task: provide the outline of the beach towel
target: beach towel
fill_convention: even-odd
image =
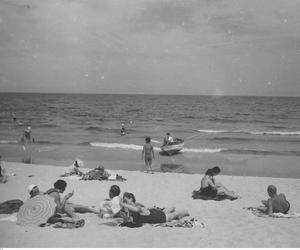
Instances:
[[[9,200],[2,203],[0,203],[0,214],[11,214],[19,211],[20,207],[25,203],[23,201],[18,199],[13,199],[15,200]]]
[[[189,220],[174,220],[170,222],[155,224],[153,224],[153,226],[158,227],[158,226],[163,227],[174,227],[191,228],[197,228],[195,227],[201,228],[205,228],[205,224],[198,219],[193,218]]]
[[[199,190],[194,190],[192,194],[192,198],[194,199],[211,200],[220,201],[228,199],[231,200],[235,200],[235,198],[233,198],[224,194],[220,195],[216,195],[215,197],[204,195],[206,194],[201,193],[201,191]]]
[[[120,181],[126,181],[126,179],[119,175],[115,173],[111,174],[110,175],[107,171],[103,171],[103,169],[100,169],[96,168],[94,169],[89,171],[85,174],[83,176],[81,179],[82,180],[97,180],[104,181],[102,180]]]
[[[281,213],[274,213],[271,215],[270,216],[263,211],[263,207],[264,208],[266,207],[260,206],[258,207],[245,207],[246,210],[251,211],[252,214],[259,217],[272,218],[300,218],[300,213],[294,212],[285,214]]]

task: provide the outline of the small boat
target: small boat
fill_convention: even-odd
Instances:
[[[173,140],[175,141],[174,142],[161,146],[161,148],[162,152],[166,154],[171,155],[175,154],[182,150],[184,145],[184,140],[182,139],[177,138]]]

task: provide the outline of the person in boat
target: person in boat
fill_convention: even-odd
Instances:
[[[215,197],[218,195],[225,195],[229,197],[227,198],[234,199],[240,198],[234,192],[229,190],[223,185],[221,183],[217,183],[215,180],[215,176],[216,176],[221,172],[220,167],[216,166],[212,168],[207,170],[204,176],[201,181],[201,186],[200,190],[203,195],[205,195],[209,197]]]
[[[176,219],[180,219],[186,216],[190,216],[187,210],[180,210],[176,211],[176,210],[173,206],[171,209],[151,208],[149,209],[139,203],[137,203],[134,194],[125,192],[123,196],[123,199],[120,204],[123,207],[127,214],[127,220],[135,224],[141,224],[139,225],[146,223],[152,224],[163,223],[169,222]]]
[[[152,159],[155,159],[153,146],[151,144],[151,139],[150,137],[146,137],[145,140],[146,143],[145,144],[143,147],[142,154],[142,161],[144,157],[145,162],[145,166],[147,174],[149,171],[153,174],[154,173],[152,169]]]
[[[267,213],[268,215],[272,215],[272,213],[282,213],[286,214],[289,211],[290,207],[290,203],[286,200],[286,196],[282,193],[278,195],[277,192],[277,188],[273,185],[269,185],[267,189],[267,192],[270,198],[267,200],[262,200],[262,204],[265,206],[265,209],[263,209],[263,212]]]
[[[174,140],[170,134],[171,133],[167,132],[165,138],[164,137],[164,142],[163,146],[166,145],[172,144],[174,141]]]

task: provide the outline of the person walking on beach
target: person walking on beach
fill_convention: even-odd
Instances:
[[[145,164],[146,172],[148,173],[150,170],[150,173],[154,173],[152,169],[152,159],[155,159],[153,146],[152,146],[150,142],[151,142],[151,138],[150,137],[146,137],[145,140],[146,143],[145,144],[143,147],[142,154],[142,161],[143,159],[145,160]]]
[[[289,210],[290,208],[290,204],[286,199],[285,195],[282,193],[278,195],[277,194],[277,188],[273,185],[269,185],[267,189],[268,194],[270,198],[267,200],[262,200],[262,204],[266,207],[265,211],[268,215],[272,215],[272,213],[282,213],[286,214]]]

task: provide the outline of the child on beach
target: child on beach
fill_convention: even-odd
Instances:
[[[120,190],[119,186],[115,185],[112,185],[109,191],[109,199],[104,200],[100,205],[99,217],[105,219],[112,218],[117,215],[121,208],[120,204],[121,200],[120,194]]]
[[[153,146],[152,146],[150,142],[151,142],[151,138],[150,137],[146,137],[145,140],[146,143],[145,144],[143,147],[142,154],[142,161],[144,157],[145,162],[145,166],[147,174],[149,171],[153,174],[154,173],[152,169],[152,158],[155,159]]]
[[[277,188],[273,185],[269,185],[267,189],[268,194],[270,198],[267,200],[262,200],[262,203],[265,207],[265,209],[262,209],[264,213],[265,211],[268,215],[272,215],[272,213],[281,213],[285,214],[289,211],[290,207],[290,204],[286,199],[285,195],[282,193],[278,195],[277,194]]]

